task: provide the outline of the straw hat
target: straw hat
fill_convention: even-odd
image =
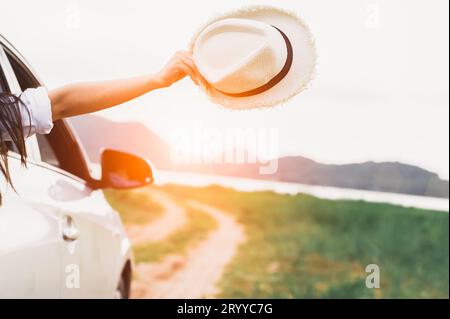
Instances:
[[[272,7],[252,6],[218,16],[202,27],[193,38],[191,45],[194,59],[200,73],[207,82],[201,85],[205,91],[213,101],[228,108],[241,109],[272,106],[283,102],[304,90],[313,77],[316,61],[316,52],[312,36],[307,26],[294,14]]]

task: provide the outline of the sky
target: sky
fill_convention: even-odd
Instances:
[[[200,121],[203,126],[225,129],[232,127],[263,129],[277,128],[279,132],[279,155],[302,155],[326,163],[345,163],[367,161],[399,161],[417,165],[435,172],[445,179],[449,176],[449,2],[445,0],[312,0],[248,1],[244,0],[202,1],[147,1],[141,0],[117,1],[91,0],[65,1],[57,0],[27,1],[19,0],[0,3],[0,33],[10,40],[27,59],[49,89],[73,82],[110,79],[157,72],[175,51],[186,48],[195,31],[212,16],[250,4],[272,5],[295,12],[310,26],[315,38],[319,58],[316,77],[310,88],[283,105],[268,109],[245,111],[231,111],[215,106],[188,78],[167,89],[153,92],[117,108],[100,112],[99,115],[118,121],[140,121],[169,142],[174,130],[191,127]]]

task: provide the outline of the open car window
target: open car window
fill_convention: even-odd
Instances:
[[[1,60],[0,63],[0,93],[10,92],[9,86],[4,72],[3,70]],[[6,146],[10,152],[18,153],[18,151],[13,143],[9,141],[7,141],[5,142]]]
[[[36,135],[41,161],[70,173],[86,181],[90,181],[90,175],[86,159],[76,137],[72,131],[69,124],[63,120],[55,121],[52,131],[48,134],[44,135]],[[35,88],[40,86],[39,82],[22,62],[10,52],[6,52],[12,68],[22,91],[31,88]]]

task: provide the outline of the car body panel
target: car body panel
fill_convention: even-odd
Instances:
[[[13,179],[15,190],[6,184],[3,178],[0,178],[0,189],[2,196],[2,203],[0,207],[0,298],[111,298],[115,296],[117,287],[124,269],[131,261],[131,247],[118,214],[113,210],[104,197],[102,190],[94,190],[89,187],[89,181],[41,161],[37,140],[33,136],[32,143],[27,142],[27,151],[33,155],[28,158],[26,168],[21,165],[19,156],[13,153],[8,155],[10,170]],[[0,36],[0,44],[8,50],[35,79],[37,85],[42,85],[28,65],[13,47]],[[60,123],[64,127],[73,146],[83,152],[76,136],[67,123]],[[72,229],[77,229],[76,239],[68,239],[65,235],[70,217]],[[80,166],[88,166],[86,157],[80,156]]]

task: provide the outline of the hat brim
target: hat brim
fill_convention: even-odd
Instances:
[[[224,94],[216,90],[209,85],[205,84],[201,84],[202,88],[212,101],[230,109],[244,109],[273,106],[284,102],[306,89],[314,76],[317,57],[316,50],[313,37],[309,29],[306,25],[298,16],[293,13],[269,6],[251,6],[217,16],[200,28],[193,38],[190,44],[190,48],[192,51],[197,38],[204,29],[210,24],[223,19],[234,18],[250,19],[270,24],[282,30],[288,37],[293,47],[293,59],[291,68],[287,75],[277,84],[268,90],[253,96],[243,97],[232,97]]]

